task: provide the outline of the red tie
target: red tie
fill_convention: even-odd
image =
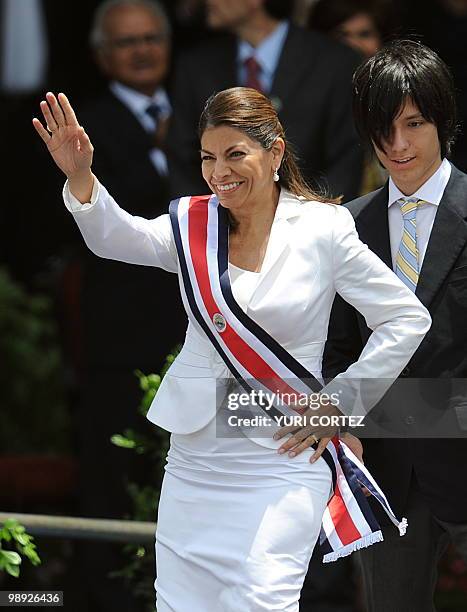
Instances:
[[[262,92],[262,88],[261,83],[259,79],[259,74],[261,71],[261,67],[254,57],[252,56],[244,62],[246,70],[246,77],[245,86],[255,89]]]

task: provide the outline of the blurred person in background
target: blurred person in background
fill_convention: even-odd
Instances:
[[[281,0],[206,0],[206,13],[208,26],[220,35],[182,54],[175,71],[173,95],[174,111],[167,142],[172,196],[188,193],[203,193],[205,189],[198,164],[197,122],[205,101],[212,93],[236,85],[244,85],[256,88],[270,97],[285,127],[288,136],[295,145],[304,176],[315,185],[328,186],[331,193],[348,199],[358,194],[361,182],[362,158],[351,115],[351,76],[359,61],[358,55],[327,38],[294,25],[288,20],[293,10],[293,2]]]
[[[308,27],[331,37],[353,48],[366,59],[372,56],[381,48],[384,39],[390,36],[396,26],[395,15],[386,4],[378,0],[318,0],[313,5],[308,20]],[[387,173],[371,151],[366,156],[360,193],[363,195],[382,186],[387,179]]]
[[[310,13],[308,25],[312,29],[329,35],[354,48],[366,58],[370,57],[376,53],[381,47],[384,34],[384,18],[381,12],[381,5],[374,0],[318,0],[313,5]]]
[[[452,161],[462,172],[467,172],[467,63],[465,59],[467,32],[467,0],[412,0],[406,7],[406,30],[422,38],[423,42],[438,53],[451,69],[456,85],[457,104],[461,129],[452,152]]]
[[[3,164],[4,175],[9,177],[2,192],[7,202],[15,197],[17,186],[22,180],[21,166],[26,163],[31,169],[32,183],[41,181],[43,186],[37,196],[39,205],[26,213],[21,207],[5,206],[0,212],[0,263],[6,266],[13,277],[27,286],[41,289],[52,293],[56,291],[58,266],[62,264],[68,253],[78,242],[76,232],[70,230],[60,217],[52,213],[48,226],[37,233],[37,224],[41,217],[41,207],[56,199],[59,185],[42,151],[23,125],[28,122],[39,100],[39,91],[55,87],[67,89],[75,99],[80,90],[92,90],[96,81],[97,71],[93,66],[89,53],[84,52],[90,20],[98,0],[80,0],[79,9],[73,10],[73,44],[70,44],[70,32],[62,25],[70,19],[70,8],[67,3],[54,0],[0,0],[0,127],[8,142],[8,153]]]
[[[80,112],[85,119],[93,139],[99,146],[99,153],[95,161],[101,175],[110,181],[111,188],[126,209],[131,209],[131,213],[146,216],[154,216],[167,201],[167,166],[164,150],[167,125],[171,112],[171,104],[164,86],[169,67],[171,49],[170,36],[170,25],[161,5],[151,0],[108,0],[99,6],[95,14],[90,39],[97,65],[108,83],[103,92],[82,105]],[[130,183],[129,174],[136,180],[137,189]],[[119,127],[117,134],[111,133],[114,125]]]

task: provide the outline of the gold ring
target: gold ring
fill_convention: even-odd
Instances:
[[[320,443],[319,442],[319,441],[315,435],[313,433],[311,436],[316,444]]]

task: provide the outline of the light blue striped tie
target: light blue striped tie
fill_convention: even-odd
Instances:
[[[396,274],[414,293],[417,286],[419,275],[419,254],[416,229],[416,217],[417,209],[422,200],[415,198],[402,198],[397,201],[400,204],[403,217],[404,226],[402,238],[396,258]]]

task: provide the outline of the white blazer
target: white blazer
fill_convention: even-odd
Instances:
[[[431,325],[430,315],[416,297],[377,256],[359,240],[351,213],[341,206],[303,200],[282,189],[259,280],[246,308],[246,313],[317,377],[321,378],[321,365],[331,309],[336,292],[363,314],[367,324],[373,331],[359,359],[329,385],[335,385],[349,380],[374,378],[394,380],[407,364]],[[159,267],[176,274],[180,269],[168,213],[150,221],[131,215],[120,208],[102,184],[95,183],[91,203],[82,205],[72,196],[66,183],[64,190],[65,204],[72,213],[89,248],[98,256],[135,264]],[[196,322],[190,322],[182,350],[166,374],[147,415],[149,420],[169,431],[183,434],[195,432],[203,427],[214,417],[230,374],[219,355]],[[170,305],[167,306],[167,320],[160,321],[160,325],[170,325]],[[144,299],[144,296],[128,296],[128,299]]]

